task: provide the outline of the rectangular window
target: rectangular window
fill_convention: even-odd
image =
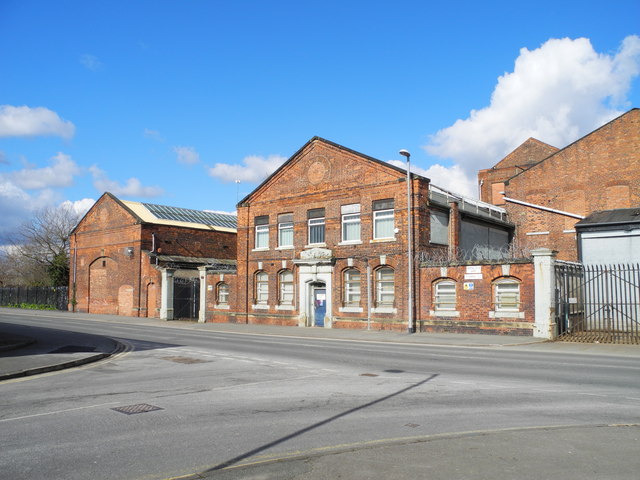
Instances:
[[[347,306],[359,306],[361,297],[360,274],[359,270],[350,269],[344,272],[344,278],[345,291],[344,304]]]
[[[259,272],[255,277],[256,283],[256,303],[266,305],[268,302],[268,277],[267,273],[263,272]]]
[[[353,204],[351,205],[345,205],[341,207],[342,223],[342,242],[353,242],[360,241],[361,237],[360,204]]]
[[[218,296],[217,303],[220,304],[224,305],[228,304],[229,296],[229,286],[227,283],[221,282],[218,285],[217,290]]]
[[[386,268],[381,268],[376,271],[376,302],[378,306],[392,306],[394,302],[395,296],[394,272],[391,268],[385,267]]]
[[[445,212],[435,210],[431,210],[430,215],[430,243],[448,245],[449,214]]]
[[[520,305],[520,286],[518,282],[512,281],[506,281],[495,284],[496,306],[496,311],[519,311]]]
[[[374,239],[385,239],[394,238],[394,199],[387,199],[385,200],[378,200],[373,202]]]
[[[278,247],[288,247],[293,246],[293,214],[290,213],[286,214],[282,214],[278,215]]]
[[[440,311],[454,311],[456,307],[456,286],[454,282],[450,281],[443,281],[435,284],[435,310]]]
[[[267,215],[265,216],[257,216],[254,221],[255,227],[255,249],[265,249],[269,247],[269,216]]]
[[[317,209],[308,210],[308,244],[321,244],[325,242],[325,208],[319,208]]]
[[[293,273],[288,270],[281,272],[279,276],[280,282],[279,305],[293,305],[294,293]]]

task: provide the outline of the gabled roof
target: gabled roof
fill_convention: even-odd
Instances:
[[[528,138],[528,139],[517,147],[492,167],[493,170],[503,168],[520,167],[524,169],[531,166],[559,150],[558,148],[531,137]],[[530,152],[529,158],[525,159],[519,157],[526,152]],[[535,154],[535,158],[531,157]]]
[[[122,200],[121,203],[131,211],[144,223],[167,225],[220,231],[235,232],[237,224],[237,217],[234,215],[214,212],[194,210],[190,209]]]
[[[121,200],[109,192],[105,192],[89,210],[72,231],[72,234],[95,207],[105,198],[109,198],[130,214],[137,223],[175,226],[180,227],[236,233],[237,217],[234,215],[215,212],[203,211],[145,203]]]
[[[561,154],[568,149],[604,128],[618,121],[624,117],[631,114],[637,114],[640,110],[637,108],[632,108],[632,109],[611,120],[603,125],[592,131],[568,145],[554,153],[543,159],[533,164],[526,170],[522,171],[510,178],[510,180],[519,176],[531,170],[537,166],[550,159],[552,159],[556,156]]]
[[[267,184],[302,153],[306,148],[314,142],[320,142],[360,157],[401,174],[406,175],[406,169],[401,168],[391,164],[346,147],[318,136],[314,136],[308,141],[297,151],[290,157],[277,169],[270,175],[251,192],[240,201],[237,205],[240,206],[244,203],[257,192],[263,188]],[[411,175],[414,178],[419,178],[430,181],[428,178],[412,172]]]

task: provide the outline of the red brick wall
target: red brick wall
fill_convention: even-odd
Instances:
[[[420,269],[421,282],[421,309],[419,313],[421,331],[432,332],[471,333],[521,335],[533,335],[533,326],[535,319],[534,267],[532,263],[514,263],[510,264],[460,265],[444,267],[424,267]],[[502,279],[512,279],[520,283],[520,312],[499,313],[495,311],[495,282]],[[456,309],[454,315],[446,315],[451,312],[437,312],[434,301],[435,284],[443,280],[454,280],[456,287]],[[480,274],[471,274],[475,278],[470,278],[469,271],[475,271],[480,268]],[[465,283],[473,284],[473,288],[465,289]]]
[[[407,208],[405,174],[396,170],[363,158],[351,151],[322,141],[312,141],[300,152],[297,157],[254,193],[238,210],[238,283],[236,292],[240,312],[249,312],[243,321],[297,326],[301,311],[298,302],[298,267],[293,264],[307,244],[307,210],[315,208],[325,208],[325,246],[332,251],[335,262],[331,294],[333,310],[327,313],[334,318],[333,326],[354,328],[366,326],[366,258],[373,271],[382,264],[380,256],[385,255],[385,265],[395,268],[396,296],[395,313],[380,313],[371,315],[377,328],[406,328],[407,308],[406,302],[407,280],[406,252],[407,248]],[[415,179],[413,183],[414,249],[429,248],[428,181]],[[396,239],[390,242],[373,241],[372,201],[394,198]],[[341,273],[350,259],[361,274],[362,313],[340,313],[343,286]],[[361,245],[341,245],[341,206],[354,203],[361,204]],[[277,275],[283,268],[283,261],[294,274],[295,294],[294,311],[277,310]],[[259,270],[259,261],[270,277],[268,310],[252,310],[254,292],[254,273]],[[277,216],[281,213],[294,213],[294,249],[276,249],[278,240]],[[254,218],[263,215],[269,215],[269,250],[254,251],[255,243]]]
[[[498,192],[503,190],[503,183],[510,178],[535,164],[554,153],[558,151],[558,149],[532,138],[530,138],[490,169],[480,170],[478,174],[478,180],[480,187],[480,200],[497,205],[504,205]]]
[[[156,249],[162,249],[161,254],[226,259],[234,259],[236,254],[236,235],[232,233],[159,225],[141,225],[134,216],[111,195],[103,195],[80,223],[71,238],[71,272],[70,287],[72,300],[75,279],[75,311],[128,316],[159,317],[161,296],[161,274],[145,252],[152,250],[152,233],[156,233]],[[133,254],[128,254],[128,247],[133,248]]]
[[[634,207],[640,205],[640,110],[634,109],[600,128],[523,173],[509,180],[505,187],[506,197],[584,216],[599,210]],[[546,247],[559,251],[558,258],[564,260],[577,260],[576,236],[573,231],[578,219],[529,208],[511,203],[506,204],[511,221],[517,225],[516,239],[531,248]],[[526,235],[526,234],[548,232],[548,234]]]

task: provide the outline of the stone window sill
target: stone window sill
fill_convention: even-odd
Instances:
[[[361,307],[351,306],[346,306],[342,307],[339,307],[339,312],[344,313],[361,313],[365,310]]]

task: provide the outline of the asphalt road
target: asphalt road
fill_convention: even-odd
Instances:
[[[213,478],[278,478],[241,475],[238,466],[276,459],[334,453],[333,461],[348,451],[364,447],[419,444],[421,439],[464,439],[485,435],[482,443],[495,443],[525,453],[556,428],[577,437],[605,425],[640,425],[640,356],[567,354],[560,348],[541,345],[501,348],[417,345],[239,334],[200,330],[37,316],[12,317],[11,322],[110,336],[128,345],[127,351],[110,360],[72,370],[0,383],[0,477],[15,479],[159,479],[208,471]],[[638,457],[627,453],[638,449],[638,430],[608,431],[606,435],[586,436],[580,453],[597,465],[599,452],[617,438],[626,443],[611,468],[640,468]],[[460,455],[474,452],[453,440],[441,447],[437,459],[455,469]],[[292,478],[341,478],[327,470],[319,476],[306,475],[299,463],[291,462]],[[455,475],[441,478],[490,478],[486,476]],[[490,441],[487,432],[502,432],[503,436]],[[264,474],[274,468],[271,464],[258,468]],[[540,458],[540,465],[555,467]],[[609,478],[630,478],[612,473]],[[385,458],[382,449],[376,458]]]

